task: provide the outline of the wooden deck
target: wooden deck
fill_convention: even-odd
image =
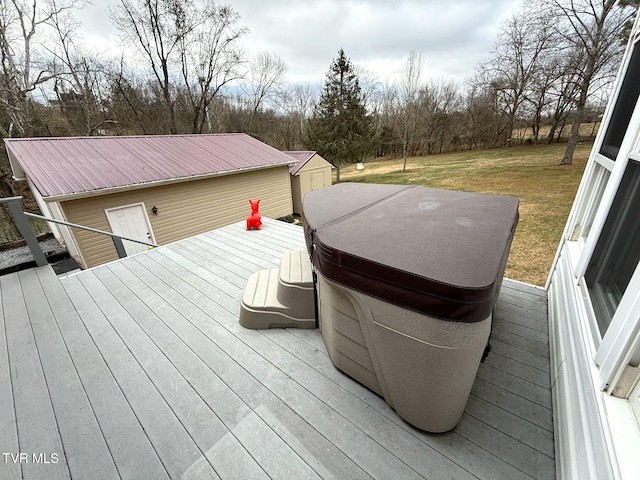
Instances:
[[[239,223],[59,280],[48,266],[0,277],[0,479],[107,479],[218,478],[227,479],[380,478],[484,479],[555,478],[546,305],[546,294],[543,289],[505,280],[496,311],[489,358],[481,365],[464,416],[454,431],[444,434],[426,434],[405,423],[376,395],[333,368],[318,330],[246,330],[238,324],[239,303],[247,277],[255,270],[277,267],[282,252],[305,247],[301,228],[267,219],[262,231],[246,232]]]

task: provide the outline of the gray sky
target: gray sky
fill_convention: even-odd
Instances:
[[[286,80],[297,83],[321,84],[331,62],[341,46],[353,63],[373,72],[379,81],[384,82],[396,78],[411,49],[422,53],[424,67],[423,78],[462,80],[470,74],[478,63],[485,59],[495,39],[499,24],[519,4],[520,0],[262,0],[229,0],[217,2],[231,5],[241,16],[240,22],[250,30],[244,41],[244,47],[247,52],[269,51],[280,56],[289,67]],[[99,45],[101,51],[118,57],[122,48],[117,42],[115,28],[109,23],[107,6],[118,0],[94,0],[94,4],[87,7],[76,15],[82,23],[87,45]]]

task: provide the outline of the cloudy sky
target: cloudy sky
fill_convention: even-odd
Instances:
[[[374,73],[380,82],[392,81],[398,74],[410,51],[416,50],[422,53],[424,67],[423,78],[462,80],[470,74],[476,65],[486,57],[495,39],[499,24],[520,4],[519,0],[236,0],[220,1],[232,6],[241,16],[241,23],[250,29],[243,46],[247,52],[269,51],[280,56],[289,65],[287,80],[297,83],[321,84],[331,62],[341,47],[354,63]],[[122,48],[117,42],[116,31],[108,20],[108,4],[113,5],[118,0],[94,0],[94,5],[89,6],[77,15],[82,24],[86,41],[89,45],[99,45],[99,50],[117,56]]]

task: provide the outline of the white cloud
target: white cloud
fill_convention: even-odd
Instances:
[[[229,3],[241,16],[241,23],[251,30],[242,43],[248,53],[266,50],[277,54],[289,65],[288,80],[299,83],[320,84],[328,67],[341,47],[353,62],[376,74],[380,81],[392,80],[412,49],[422,53],[425,68],[424,77],[445,78],[460,80],[471,74],[477,63],[486,57],[494,41],[499,24],[520,2],[516,0],[458,0],[449,2],[438,0],[230,0],[217,3]],[[122,48],[117,42],[116,30],[108,21],[108,4],[114,4],[115,0],[98,1],[77,15],[84,25],[86,43],[103,52],[108,49],[111,56],[118,56]]]
[[[425,76],[460,79],[471,73],[479,60],[489,52],[501,20],[518,4],[518,0],[460,0],[453,2],[433,0],[409,0],[397,2],[374,0],[308,0],[304,1],[268,0],[236,0],[231,4],[251,31],[246,40],[247,50],[257,46],[278,53],[289,65],[289,75],[293,81],[313,82],[322,77],[339,48],[343,48],[352,61],[376,73],[382,82],[396,74],[412,49],[422,52],[425,66]]]

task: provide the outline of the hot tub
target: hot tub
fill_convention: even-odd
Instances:
[[[499,293],[511,243],[518,218],[518,199],[511,197],[433,189],[414,186],[342,183],[308,193],[303,201],[303,219],[306,242],[318,279],[318,315],[323,339],[335,366],[385,398],[401,417],[418,428],[433,432],[452,430],[460,420],[491,329],[492,312]]]

